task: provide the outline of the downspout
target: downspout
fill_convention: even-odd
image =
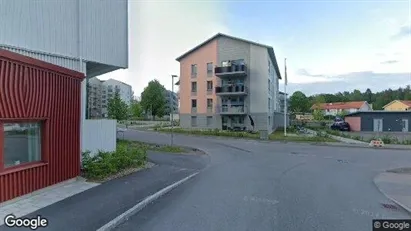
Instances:
[[[89,106],[88,108],[89,100],[88,101],[89,94],[89,78],[87,77],[87,73],[83,72],[84,67],[83,66],[83,61],[81,45],[82,46],[81,40],[82,36],[81,29],[81,5],[80,1],[82,0],[78,0],[78,48],[79,68],[82,73],[84,73],[86,80],[86,94],[85,96],[86,100],[85,109],[85,119],[89,119]]]

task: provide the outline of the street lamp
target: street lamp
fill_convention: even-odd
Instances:
[[[173,146],[173,132],[174,124],[173,126],[174,120],[173,116],[174,114],[173,98],[174,94],[174,78],[176,78],[179,76],[175,75],[171,75],[172,79],[172,93],[170,101],[169,99],[170,103],[171,120],[171,146]]]

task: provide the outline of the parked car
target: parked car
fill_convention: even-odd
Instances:
[[[330,128],[333,130],[346,131],[350,131],[350,127],[348,123],[344,121],[340,121],[338,122],[334,122],[331,126]]]

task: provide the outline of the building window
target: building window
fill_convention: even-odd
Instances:
[[[268,109],[271,110],[271,98],[268,98]]]
[[[213,117],[211,116],[207,116],[207,126],[211,126],[213,123]]]
[[[211,62],[209,63],[207,63],[207,72],[208,76],[211,76],[213,72],[213,63]]]
[[[191,67],[191,75],[192,77],[196,77],[197,75],[197,64],[192,64]]]
[[[213,89],[213,82],[211,81],[207,81],[207,91],[212,91]]]
[[[269,116],[268,119],[268,124],[271,125],[271,116]]]
[[[197,82],[191,82],[191,92],[197,92]]]
[[[268,59],[268,73],[272,72],[271,71],[270,66],[271,68],[270,62]]]
[[[191,125],[192,127],[196,127],[197,125],[197,117],[195,116],[191,116]]]
[[[3,123],[4,135],[4,166],[5,168],[28,163],[41,161],[41,123],[40,122],[36,123]]]
[[[268,79],[268,90],[270,94],[271,92],[271,81],[272,80]]]
[[[213,106],[213,99],[207,99],[207,108],[212,108]]]
[[[196,99],[192,99],[191,103],[192,101],[192,103],[191,107],[194,108],[198,107],[197,106],[197,100]]]

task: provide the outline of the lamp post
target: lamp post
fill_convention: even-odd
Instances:
[[[169,100],[170,102],[171,121],[171,146],[173,146],[173,132],[174,124],[173,126],[174,120],[173,116],[174,114],[173,100],[174,92],[174,78],[179,77],[176,75],[171,75],[172,79],[172,90],[171,99]]]

